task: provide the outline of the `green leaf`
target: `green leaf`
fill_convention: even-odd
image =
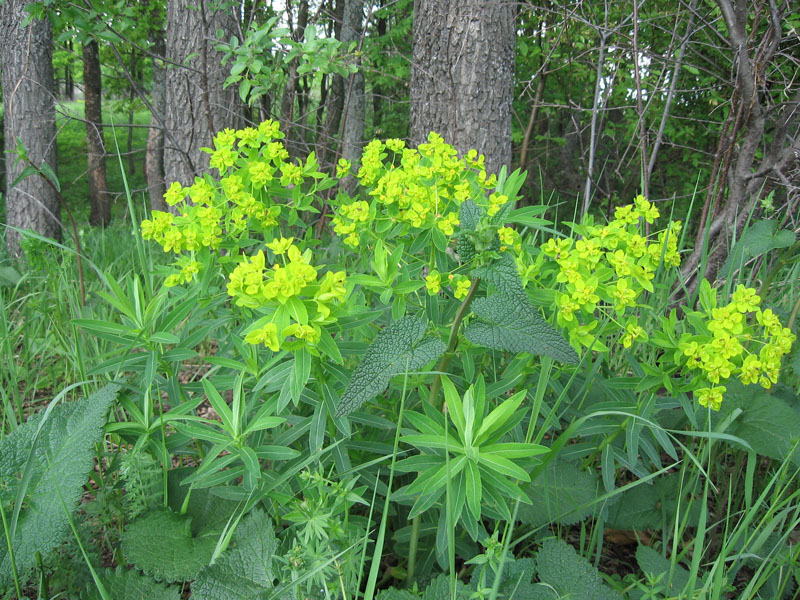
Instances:
[[[475,300],[471,306],[480,320],[471,322],[465,329],[465,336],[473,343],[495,349],[518,353],[523,352],[546,355],[564,363],[577,364],[578,356],[569,343],[538,314],[538,310],[528,303],[524,304],[514,299],[501,294],[497,294],[492,296]]]
[[[777,395],[772,395],[755,385],[745,387],[731,382],[722,407],[726,414],[739,407],[743,412],[732,424],[727,432],[748,442],[758,454],[781,461],[789,456],[800,436],[800,412]],[[796,465],[800,465],[800,451],[796,450],[790,458]]]
[[[194,578],[204,566],[209,564],[218,538],[213,535],[193,535],[191,527],[193,518],[189,515],[179,515],[166,508],[148,514],[132,522],[122,536],[122,546],[125,556],[134,566],[157,579],[169,582],[186,581]]]
[[[7,287],[16,285],[18,284],[22,276],[17,270],[10,266],[2,266],[0,269],[0,285]]]
[[[110,598],[117,600],[180,600],[180,588],[176,586],[167,586],[157,582],[134,569],[130,570],[119,566],[116,570],[104,569],[101,574],[101,578]],[[89,600],[100,600],[101,596],[94,586],[89,595]]]
[[[562,525],[572,525],[599,511],[594,501],[598,494],[599,481],[596,471],[581,469],[577,464],[557,459],[551,461],[538,477],[525,487],[525,491],[531,499],[532,505],[520,505],[518,515],[522,522],[536,527],[550,523],[556,523]]]
[[[235,532],[231,545],[214,564],[206,567],[200,572],[192,585],[193,600],[247,600],[261,598],[266,591],[273,587],[275,576],[272,565],[277,544],[270,519],[264,511],[256,509],[241,521]]]
[[[738,268],[742,262],[776,249],[788,247],[795,243],[796,238],[794,233],[789,230],[779,230],[777,221],[771,220],[762,220],[754,223],[744,232],[728,256],[719,273],[728,274],[731,268]]]
[[[109,384],[85,399],[75,402],[52,404],[48,409],[33,416],[25,423],[7,435],[0,443],[0,500],[3,504],[12,539],[17,570],[22,574],[35,564],[36,552],[46,555],[63,541],[69,530],[69,516],[75,509],[83,493],[83,486],[92,467],[94,444],[101,438],[108,408],[116,397],[119,385]],[[11,565],[7,544],[3,542],[0,546],[0,589],[11,581]],[[18,522],[14,523],[12,506],[18,506],[22,501]]]
[[[347,388],[339,400],[336,417],[344,416],[356,410],[387,387],[392,377],[399,374],[416,370],[441,356],[446,349],[445,344],[435,335],[426,335],[427,324],[421,317],[409,316],[399,320],[380,332],[353,373]]]
[[[663,593],[667,596],[672,597],[678,597],[690,579],[690,574],[686,569],[676,564],[671,580],[669,577],[671,566],[670,560],[664,557],[657,551],[645,545],[639,544],[636,553],[636,560],[642,572],[654,577],[664,574],[663,578],[659,581],[659,585],[664,585],[666,588]]]
[[[541,582],[551,587],[557,593],[553,597],[566,597],[584,600],[622,600],[622,596],[604,584],[601,574],[584,558],[576,553],[572,546],[561,540],[552,538],[544,541],[542,547],[537,554],[536,559],[538,576]]]

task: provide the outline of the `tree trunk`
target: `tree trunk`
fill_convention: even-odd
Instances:
[[[104,139],[103,135],[102,114],[101,77],[98,45],[96,41],[86,41],[83,45],[84,95],[85,103],[85,123],[87,139],[88,170],[90,209],[90,224],[95,225],[107,225],[110,220],[110,205],[107,187]]]
[[[346,85],[345,95],[344,122],[342,126],[342,157],[349,161],[352,166],[351,173],[357,173],[363,146],[365,125],[365,83],[363,71],[360,69],[355,73],[351,75]],[[347,44],[360,39],[362,34],[364,4],[363,0],[345,0],[344,19],[342,30],[342,43]],[[348,193],[352,192],[356,183],[356,178],[350,175],[343,182],[343,186]]]
[[[154,114],[151,118],[146,146],[145,163],[145,172],[150,200],[151,209],[156,210],[167,211],[167,206],[163,196],[166,190],[164,172],[164,133],[157,117]],[[155,113],[162,116],[165,114],[166,99],[165,92],[165,85],[166,71],[160,61],[153,59],[153,88],[151,104]],[[153,52],[160,56],[164,56],[165,50],[164,32],[160,31],[153,34]]]
[[[5,0],[0,6],[0,68],[2,72],[5,136],[7,150],[14,147],[18,137],[26,149],[29,158],[37,167],[46,162],[55,172],[56,166],[55,110],[53,90],[54,82],[52,60],[52,27],[47,19],[31,21],[26,28],[20,26],[27,13],[23,10],[27,2],[23,0]],[[61,230],[59,202],[56,193],[39,176],[31,176],[18,183],[15,188],[6,190],[6,222],[9,226],[21,229],[31,229],[44,236],[60,239]],[[20,161],[7,160],[6,186],[13,183],[26,165]],[[19,256],[20,235],[11,229],[6,229],[6,242],[10,255]]]
[[[208,169],[210,156],[199,148],[211,147],[214,134],[227,127],[237,127],[242,123],[243,108],[237,98],[235,86],[222,89],[228,72],[221,64],[222,54],[214,49],[216,31],[221,29],[226,40],[236,31],[236,21],[231,11],[213,10],[216,5],[208,0],[167,0],[167,30],[166,49],[168,61],[185,67],[168,69],[166,75],[166,99],[165,124],[175,142],[164,147],[164,170],[167,181],[190,185],[196,176]]]
[[[511,166],[511,113],[514,77],[515,10],[514,3],[491,0],[467,3],[456,0],[414,0],[413,45],[410,92],[410,137],[413,145],[425,142],[430,131],[439,133],[462,153],[473,148],[486,155],[487,172],[497,172],[502,165]]]

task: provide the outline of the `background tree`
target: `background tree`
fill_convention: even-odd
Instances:
[[[90,202],[90,224],[95,225],[105,225],[109,223],[111,218],[110,201],[108,190],[105,159],[106,151],[103,133],[102,110],[102,80],[98,44],[96,40],[85,39],[82,46],[84,85],[84,111],[87,140],[88,174]]]
[[[56,166],[54,85],[52,58],[53,37],[50,21],[35,19],[23,27],[26,1],[20,0],[7,0],[0,5],[0,65],[3,93],[5,142],[7,151],[15,146],[18,138],[27,152],[28,159],[40,168],[45,162],[55,172]],[[59,202],[55,191],[35,176],[28,177],[13,188],[8,188],[22,172],[26,164],[9,159],[7,163],[6,188],[6,222],[9,226],[22,229],[31,229],[44,236],[60,239],[61,231]],[[9,228],[6,232],[6,244],[10,254],[18,256],[20,236]]]
[[[515,7],[513,3],[496,0],[464,3],[457,0],[417,0],[414,4],[413,51],[410,86],[411,92],[410,135],[412,144],[417,145],[425,141],[430,131],[436,131],[463,153],[474,147],[485,154],[487,171],[494,172],[511,163],[511,113],[514,76]]]
[[[166,53],[169,64],[166,75],[166,107],[164,124],[168,132],[164,152],[164,173],[167,181],[179,181],[185,185],[191,184],[195,176],[208,169],[209,155],[199,149],[212,146],[212,137],[219,130],[240,125],[243,110],[233,88],[222,89],[228,73],[221,65],[222,53],[215,49],[217,30],[221,30],[226,40],[237,31],[237,22],[231,10],[218,9],[217,4],[204,0],[167,0],[167,13]]]

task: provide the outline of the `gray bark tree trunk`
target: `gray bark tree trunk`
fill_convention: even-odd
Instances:
[[[151,119],[146,146],[145,161],[145,173],[150,200],[151,209],[164,211],[168,208],[163,197],[166,190],[164,171],[164,134],[157,116],[153,115]],[[153,60],[153,89],[151,102],[154,112],[161,116],[165,115],[166,101],[166,91],[165,87],[166,71],[163,65],[157,60]],[[160,56],[164,56],[165,50],[164,30],[153,33],[153,52]]]
[[[242,122],[243,109],[237,98],[235,85],[223,90],[223,84],[227,76],[227,69],[221,66],[222,54],[214,49],[216,30],[222,30],[226,39],[236,31],[236,22],[232,10],[214,10],[215,4],[209,0],[167,0],[166,58],[172,63],[185,66],[168,68],[166,75],[166,96],[165,127],[170,130],[171,140],[164,147],[164,172],[168,182],[178,181],[189,186],[196,176],[209,168],[209,155],[201,151],[201,147],[211,147],[214,134],[227,127],[238,127]]]
[[[350,173],[357,173],[363,147],[365,124],[365,81],[363,71],[360,70],[351,75],[345,87],[344,122],[342,128],[342,157],[351,162],[352,168]],[[364,4],[363,0],[345,0],[342,32],[342,43],[347,44],[360,39],[362,34]],[[351,174],[343,183],[345,190],[351,193],[357,181]]]
[[[15,147],[18,137],[27,150],[29,159],[38,167],[45,162],[55,171],[56,167],[55,111],[53,90],[54,82],[52,60],[52,29],[49,20],[34,20],[26,27],[19,26],[27,14],[24,10],[26,0],[5,0],[0,6],[0,64],[4,110],[5,142],[7,150]],[[59,201],[54,191],[39,176],[31,176],[22,181],[13,189],[6,189],[6,224],[21,229],[31,229],[44,236],[60,239],[61,231]],[[12,183],[27,165],[7,159],[6,186]],[[9,229],[6,233],[6,242],[10,255],[19,255],[19,234]]]
[[[87,138],[88,175],[90,204],[90,224],[95,225],[107,225],[110,221],[110,204],[108,195],[102,117],[102,99],[101,76],[98,45],[96,41],[88,41],[83,44],[84,97],[85,101],[85,123]]]
[[[457,0],[414,0],[413,45],[410,91],[410,135],[413,146],[425,142],[430,131],[439,133],[462,153],[474,148],[486,156],[487,172],[497,172],[502,165],[511,166],[511,108],[513,95],[515,25],[515,3],[496,0],[487,0],[483,2],[464,2]]]

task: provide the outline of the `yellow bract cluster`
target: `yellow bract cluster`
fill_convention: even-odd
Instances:
[[[701,383],[695,394],[700,404],[718,411],[726,389],[721,383],[736,376],[745,384],[757,383],[767,389],[778,381],[781,358],[791,350],[795,336],[788,328],[784,327],[772,310],[760,308],[761,299],[754,289],[739,285],[733,293],[731,301],[724,307],[712,307],[697,314],[702,319],[687,321],[691,323],[703,322],[704,330],[683,334],[680,338],[674,361],[695,372]]]
[[[320,326],[335,321],[331,317],[331,303],[342,303],[347,296],[345,271],[327,272],[318,280],[317,268],[310,264],[311,250],[302,252],[292,243],[292,239],[279,238],[266,245],[284,260],[270,266],[266,265],[266,256],[263,250],[251,257],[243,257],[228,278],[227,293],[234,298],[236,305],[254,309],[275,308],[275,319],[250,330],[244,340],[253,344],[263,343],[274,351],[280,349],[285,339],[292,338],[313,347],[319,341],[321,330]],[[291,321],[287,320],[286,315],[291,315]]]
[[[361,234],[368,232],[374,219],[385,219],[417,229],[429,229],[436,227],[447,236],[451,236],[459,224],[458,211],[462,202],[496,186],[496,175],[487,175],[484,166],[484,157],[472,149],[464,158],[459,158],[456,150],[435,133],[430,133],[427,142],[414,149],[407,148],[401,139],[373,140],[365,147],[357,177],[373,199],[370,203],[363,201],[344,203],[337,208],[333,221],[335,232],[351,247],[358,247]],[[489,214],[493,216],[508,199],[505,195],[492,194],[489,199]]]
[[[470,280],[465,275],[449,273],[447,277],[454,295],[455,299],[463,300],[468,294],[472,284]],[[441,290],[443,281],[440,272],[434,269],[429,272],[425,279],[425,285],[429,295],[437,295]]]
[[[236,243],[247,236],[250,230],[267,231],[277,226],[282,207],[274,203],[271,186],[296,186],[308,179],[322,178],[312,153],[304,165],[287,162],[289,154],[279,140],[283,136],[276,121],[266,121],[257,128],[248,128],[236,131],[227,129],[217,134],[213,141],[214,149],[204,149],[211,154],[210,165],[219,171],[220,178],[217,182],[209,175],[196,179],[191,186],[185,187],[175,181],[165,193],[165,202],[178,213],[153,211],[151,218],[141,223],[142,238],[154,240],[162,246],[165,252],[192,253],[203,248],[218,249],[223,241]],[[191,281],[191,270],[177,261],[176,265],[181,271],[168,279],[170,285]]]
[[[598,350],[606,349],[590,332],[596,327],[595,310],[613,310],[623,329],[620,341],[627,348],[637,339],[647,339],[646,333],[633,318],[621,320],[628,308],[635,307],[638,299],[644,291],[653,291],[652,280],[659,265],[678,266],[681,260],[676,247],[682,223],[674,221],[663,231],[648,239],[641,235],[639,226],[642,220],[652,224],[659,215],[658,208],[639,195],[632,204],[615,209],[615,218],[605,226],[586,225],[574,226],[574,231],[584,237],[576,240],[571,238],[550,238],[540,248],[542,253],[557,262],[556,282],[564,285],[556,297],[558,323],[569,330],[571,341],[575,347],[582,345]],[[590,324],[581,324],[581,316],[590,317]]]

